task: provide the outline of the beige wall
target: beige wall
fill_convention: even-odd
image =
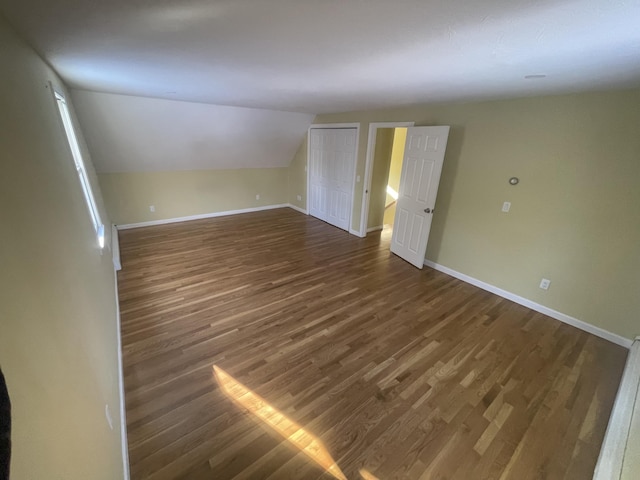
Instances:
[[[392,155],[392,149],[394,141],[394,128],[378,128],[377,130],[373,161],[372,170],[368,218],[367,223],[367,228],[372,228],[379,227],[383,225],[385,209],[386,193],[386,188],[389,174]]]
[[[123,478],[118,387],[116,304],[113,267],[109,250],[101,255],[48,81],[62,85],[49,68],[12,31],[0,16],[0,47],[2,107],[0,111],[0,150],[2,157],[2,174],[0,178],[0,213],[3,225],[0,231],[0,364],[5,374],[13,406],[13,444],[12,479],[112,480]],[[110,430],[105,417],[105,407],[108,403],[113,414],[114,430]],[[102,211],[103,221],[109,221],[106,212]]]
[[[392,187],[397,193],[399,190],[400,180],[407,135],[407,128],[396,128],[394,131],[394,136],[393,140],[391,162],[389,172],[388,185]],[[388,197],[387,202],[394,200]]]
[[[417,125],[451,125],[451,130],[427,254],[428,259],[584,321],[629,338],[640,332],[640,215],[637,210],[640,203],[640,134],[640,90],[633,90],[476,103],[410,107],[379,111],[345,113],[318,116],[313,123],[361,122],[357,175],[364,176],[368,123],[387,121],[415,121]],[[360,182],[356,187],[352,228],[359,229],[362,187]],[[542,276],[553,281],[548,292],[537,288]],[[505,215],[500,210],[504,200],[512,203],[511,213]],[[515,174],[522,182],[514,188],[506,181]]]
[[[288,203],[288,168],[267,168],[262,169],[211,170],[189,171],[151,172],[98,174],[98,177],[108,210],[114,223],[119,224],[127,224],[256,207]],[[155,206],[155,212],[150,212],[150,205]],[[260,199],[256,201],[256,195],[260,195]]]

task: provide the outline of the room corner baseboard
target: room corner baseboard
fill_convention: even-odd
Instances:
[[[369,233],[376,231],[382,230],[384,229],[384,225],[378,225],[380,226],[376,226],[368,228],[367,228],[366,232]]]
[[[640,413],[640,357],[640,342],[637,336],[635,341],[631,347],[618,391],[612,410],[593,478],[593,480],[616,480],[624,478],[633,478],[626,475],[625,460],[637,454],[640,449],[639,445],[633,445],[630,441],[633,417]]]
[[[629,339],[613,333],[545,306],[472,277],[426,259],[424,265],[459,279],[465,282],[473,285],[519,304],[582,330],[626,348],[630,348],[633,342]]]
[[[124,230],[136,228],[174,223],[211,218],[255,212],[280,208],[290,207],[290,204],[274,204],[276,205],[271,205],[234,210],[225,211],[203,214],[165,219],[127,224],[121,224],[117,225],[117,230]]]
[[[302,208],[297,206],[290,203],[286,205],[290,208],[306,215],[308,215],[308,210]]]
[[[364,234],[357,230],[351,229],[349,229],[349,233],[356,236],[360,238],[364,238],[366,235],[366,233]]]

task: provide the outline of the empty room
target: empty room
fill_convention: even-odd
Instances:
[[[216,0],[160,1],[0,0],[0,154],[0,213],[0,480],[202,480],[206,479],[379,480],[636,480],[640,473],[640,2],[617,0],[368,1]]]

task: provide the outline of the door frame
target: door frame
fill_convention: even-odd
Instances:
[[[370,194],[372,179],[373,165],[378,128],[403,128],[415,126],[415,122],[374,122],[369,124],[368,141],[365,166],[365,179],[362,194],[362,204],[360,230],[357,235],[361,237],[366,237],[367,233],[367,226],[370,202]]]
[[[310,138],[312,129],[356,129],[356,142],[353,163],[352,194],[351,199],[351,204],[349,210],[348,233],[355,235],[360,236],[360,232],[352,229],[353,212],[356,189],[357,167],[359,151],[360,133],[361,123],[330,123],[326,124],[311,124],[307,132],[307,157],[305,169],[307,176],[306,203],[306,214],[310,215],[310,203],[309,199],[310,195]]]

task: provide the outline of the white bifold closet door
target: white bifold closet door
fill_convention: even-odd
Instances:
[[[357,133],[355,128],[315,128],[310,130],[309,141],[309,214],[342,229],[349,231],[352,205]]]

